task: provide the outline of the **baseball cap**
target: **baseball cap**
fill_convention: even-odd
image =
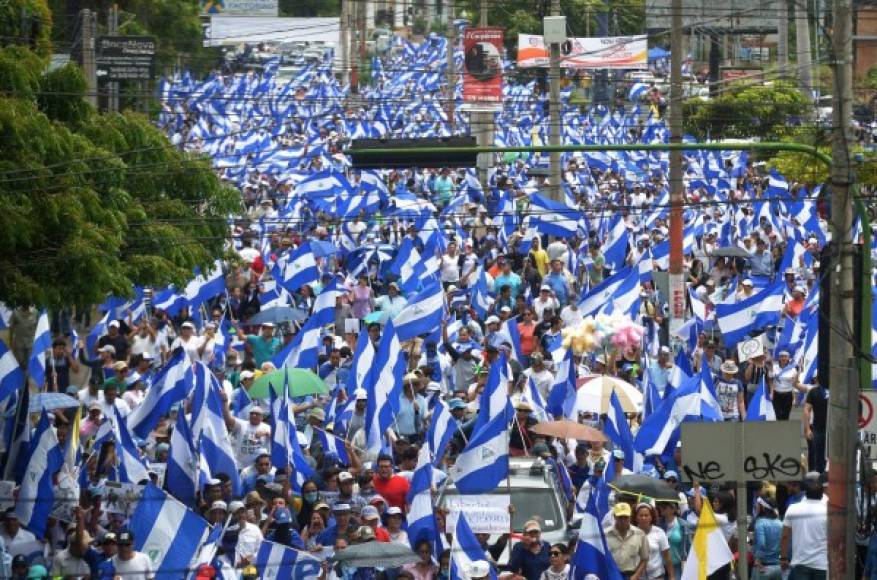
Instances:
[[[351,505],[347,503],[336,503],[333,507],[333,511],[338,512],[348,512],[352,510]]]
[[[108,327],[111,328],[119,328],[120,326],[120,324],[118,320],[113,320],[109,322]]]
[[[249,413],[258,413],[262,415],[265,415],[264,409],[262,409],[262,407],[258,405],[251,405],[249,409]]]
[[[350,473],[345,471],[338,473],[338,479],[339,483],[354,480],[354,476]]]
[[[118,537],[118,544],[122,546],[131,545],[134,543],[134,538],[132,533],[127,531],[119,534]]]
[[[488,324],[499,323],[500,321],[498,317],[494,315],[490,315],[485,321],[485,324]]]
[[[387,516],[401,516],[402,514],[402,510],[398,507],[394,506],[390,506],[392,507],[387,508],[386,512],[385,512]]]
[[[632,511],[630,505],[626,503],[621,502],[616,504],[613,508],[613,514],[616,518],[619,517],[631,517]]]
[[[181,325],[181,329],[184,328],[195,330],[195,327],[193,323],[186,321],[188,322],[185,322]]]
[[[379,519],[379,514],[378,509],[372,505],[368,505],[363,507],[361,512],[361,516],[364,521],[367,520]]]
[[[534,520],[529,520],[524,524],[523,533],[527,533],[531,531],[541,531],[541,526],[538,521]]]
[[[99,351],[97,352],[104,352],[109,353],[115,355],[116,351],[113,345],[105,345],[97,350]]]
[[[241,501],[239,500],[235,500],[230,502],[228,506],[228,511],[231,513],[235,513],[241,509],[243,509],[247,506]]]
[[[368,394],[366,390],[362,389],[356,389],[354,392],[355,399],[358,400],[367,400],[368,398]]]
[[[275,511],[274,520],[279,524],[289,524],[291,521],[291,514],[288,508],[280,508]]]
[[[240,373],[240,380],[245,380],[249,379],[254,378],[255,374],[251,371],[247,370],[245,370]]]
[[[371,527],[367,526],[360,526],[357,531],[358,536],[360,541],[370,541],[375,539],[375,535],[374,531]]]
[[[448,403],[449,410],[464,409],[466,408],[466,404],[459,398],[452,398]]]
[[[260,325],[263,328],[274,328],[274,324],[271,322],[265,322]]]
[[[210,510],[212,510],[210,511],[217,510],[228,511],[228,506],[225,501],[219,500],[212,502]]]

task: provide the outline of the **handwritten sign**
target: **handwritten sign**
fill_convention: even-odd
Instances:
[[[481,533],[500,534],[509,532],[511,523],[509,511],[510,499],[509,495],[450,495],[445,498],[445,507],[450,511],[446,520],[446,528],[449,534],[454,532],[460,512],[465,512],[466,519],[474,533]]]
[[[743,481],[787,481],[800,480],[804,474],[801,460],[803,445],[800,423],[795,422],[763,422],[685,423],[682,427],[682,463],[679,474],[685,481],[712,482]]]

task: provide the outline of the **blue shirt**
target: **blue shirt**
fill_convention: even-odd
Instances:
[[[779,519],[770,519],[765,517],[761,517],[756,520],[754,528],[755,535],[755,539],[753,547],[753,553],[754,557],[766,565],[774,565],[779,564],[780,546],[783,525]]]
[[[399,410],[395,417],[397,428],[399,433],[404,436],[408,436],[420,433],[423,417],[427,411],[424,399],[420,396],[416,396],[414,401],[409,400],[408,398],[403,396],[400,400]]]
[[[520,276],[513,272],[511,272],[507,275],[505,274],[501,274],[495,278],[493,287],[496,294],[499,294],[500,289],[504,286],[508,286],[510,289],[510,295],[513,302],[516,298],[520,290],[522,280]]]
[[[541,550],[535,554],[527,548],[522,543],[518,543],[513,547],[508,566],[509,570],[515,573],[519,573],[528,580],[538,580],[542,574],[550,565],[549,558],[550,546],[548,542],[542,541]]]
[[[569,295],[569,285],[567,279],[563,273],[551,272],[543,278],[542,283],[551,287],[556,297],[561,305],[564,305],[568,303]]]

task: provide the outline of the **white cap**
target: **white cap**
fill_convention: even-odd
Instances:
[[[254,377],[255,376],[254,372],[247,370],[245,370],[240,373],[240,379],[243,380],[249,379]]]
[[[390,506],[392,507],[388,507],[385,513],[388,516],[398,515],[402,516],[402,510],[398,507],[394,506]]]
[[[262,415],[266,415],[263,409],[258,405],[251,405],[248,411],[250,413],[258,413]]]
[[[118,320],[113,320],[109,322],[108,327],[111,328],[119,328],[120,326],[120,322],[119,324]]]
[[[116,353],[115,347],[111,345],[105,345],[97,350],[99,351],[97,352],[106,352],[115,355]]]
[[[274,328],[274,324],[270,322],[265,322],[260,324],[260,326],[264,328]]]
[[[195,327],[193,323],[186,321],[188,322],[184,322],[181,326],[181,328],[188,328],[194,330],[195,330]]]
[[[239,500],[235,500],[230,502],[228,506],[228,510],[230,513],[234,513],[241,509],[245,508],[245,503]]]
[[[485,320],[485,324],[490,325],[488,324],[498,323],[500,322],[499,318],[495,315],[491,315]]]
[[[350,481],[354,480],[354,476],[350,473],[345,471],[338,473],[338,478],[339,482],[343,482]]]
[[[751,279],[744,279],[742,283],[745,286],[753,286],[753,283]]]
[[[225,501],[219,500],[213,502],[210,509],[213,510],[222,510],[227,512],[228,510],[228,506]]]
[[[368,398],[368,394],[366,390],[362,389],[355,389],[354,394],[355,399],[358,400],[367,400]]]

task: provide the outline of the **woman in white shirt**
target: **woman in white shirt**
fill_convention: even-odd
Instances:
[[[773,364],[771,374],[771,396],[777,420],[788,420],[794,402],[795,392],[800,391],[805,392],[806,388],[802,387],[799,382],[798,370],[792,361],[787,351],[781,351],[778,356],[778,360]]]
[[[654,507],[646,503],[641,503],[636,507],[635,516],[637,525],[646,535],[649,545],[649,558],[646,570],[646,577],[650,580],[661,579],[674,580],[674,571],[670,554],[669,542],[665,532],[656,525],[657,515]]]

